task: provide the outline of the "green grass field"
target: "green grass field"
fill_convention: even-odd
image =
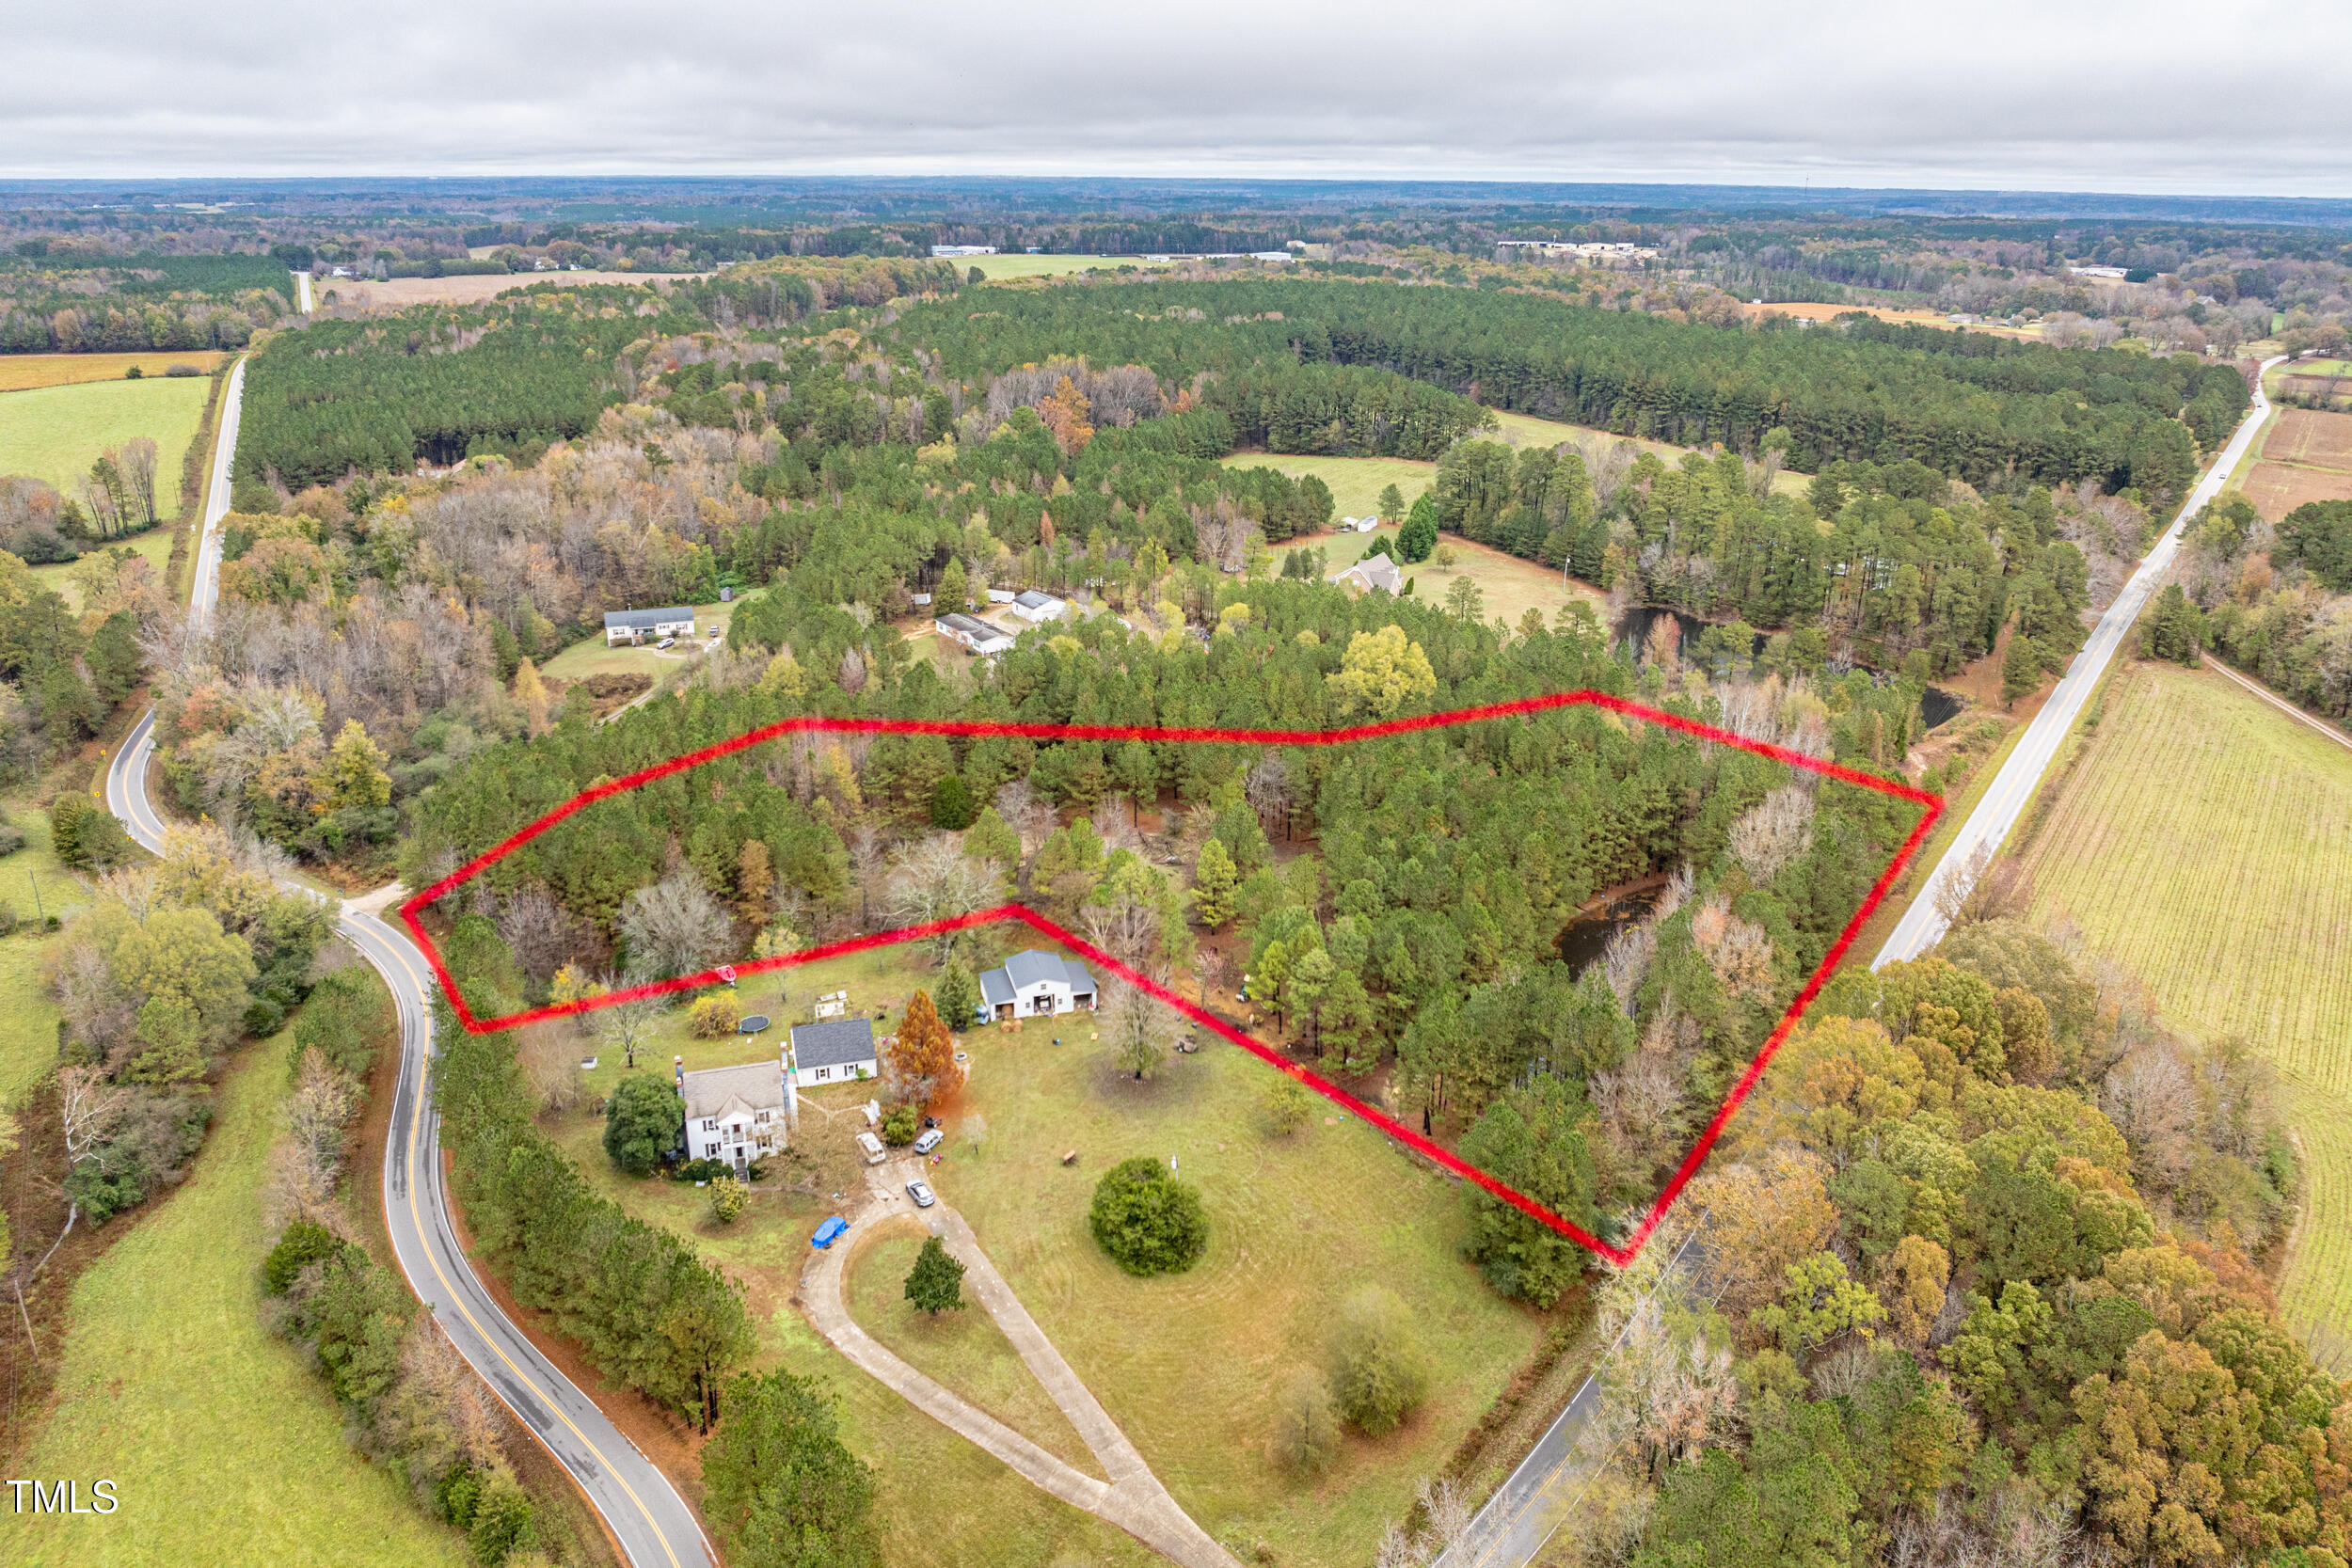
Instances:
[[[642,673],[657,681],[684,668],[687,649],[682,645],[663,655],[649,642],[644,647],[609,646],[601,631],[567,646],[541,666],[542,675],[568,682],[601,673]],[[704,643],[714,631],[724,633],[736,607],[755,596],[755,591],[729,602],[696,606],[696,644]]]
[[[151,1564],[165,1568],[232,1568],[241,1564],[460,1565],[470,1561],[460,1536],[423,1518],[396,1479],[346,1446],[342,1417],[324,1383],[302,1366],[299,1353],[262,1327],[259,1272],[265,1250],[259,1191],[286,1083],[282,1039],[247,1047],[223,1085],[209,1141],[184,1185],[140,1218],[77,1282],[56,1406],[33,1442],[25,1474],[47,1478],[114,1479],[122,1507],[109,1517],[11,1519],[9,1562],[56,1568]]]
[[[1493,410],[1501,428],[1501,438],[1513,448],[1550,447],[1579,436],[1601,436],[1630,442],[1641,451],[1653,453],[1671,466],[1678,464],[1683,454],[1692,450],[1647,438],[1622,436],[1515,412]],[[1776,494],[1804,496],[1811,481],[1806,477],[1784,471],[1774,476],[1773,490]]]
[[[0,815],[27,834],[26,847],[0,859],[0,902],[13,907],[24,925],[16,934],[0,940],[0,1106],[9,1103],[56,1059],[57,1014],[40,980],[40,957],[44,942],[32,927],[37,908],[56,915],[88,900],[79,881],[50,853],[50,832],[46,813],[20,801],[0,801]]]
[[[218,349],[172,352],[18,355],[0,356],[0,392],[124,378],[131,368],[137,367],[144,377],[161,377],[173,366],[192,366],[209,374],[227,355]]]
[[[2352,862],[2339,851],[2352,837],[2352,753],[2213,673],[2139,662],[2114,677],[2092,752],[2075,770],[2027,855],[2038,915],[2069,914],[2092,942],[2146,981],[2172,1022],[2202,1037],[2242,1036],[2280,1068],[2308,1163],[2308,1208],[2281,1295],[2290,1322],[2352,1332]]]
[[[1500,616],[1515,628],[1528,609],[1536,609],[1550,622],[1561,607],[1575,600],[1590,603],[1599,613],[1604,597],[1597,588],[1508,553],[1447,535],[1439,543],[1453,550],[1455,563],[1450,568],[1438,566],[1435,558],[1405,568],[1416,595],[1441,602],[1455,577],[1468,577],[1478,584],[1483,595],[1482,618],[1490,622]],[[1398,530],[1385,526],[1374,533],[1343,532],[1316,535],[1287,542],[1279,549],[1306,546],[1324,549],[1328,571],[1336,571],[1359,560],[1375,542],[1385,537],[1393,542]]]
[[[158,505],[168,516],[176,514],[183,455],[198,431],[211,385],[205,377],[104,381],[35,388],[0,396],[0,474],[23,474],[43,480],[70,498],[75,494],[75,481],[104,448],[142,435],[156,440]]]
[[[1212,1535],[1269,1543],[1283,1564],[1359,1564],[1532,1350],[1539,1322],[1490,1292],[1457,1255],[1462,1227],[1457,1187],[1409,1164],[1364,1123],[1314,1118],[1286,1141],[1267,1138],[1256,1119],[1269,1069],[1220,1041],[1172,1062],[1141,1086],[1115,1071],[1083,1019],[964,1035],[973,1068],[933,1183],[962,1212],[1032,1314],[1184,1505]],[[1154,1560],[1114,1528],[1050,1497],[866,1378],[819,1341],[788,1302],[812,1227],[854,1177],[852,1091],[834,1092],[834,1117],[803,1115],[803,1141],[817,1163],[758,1183],[748,1216],[723,1231],[703,1216],[707,1195],[687,1184],[620,1177],[600,1153],[600,1121],[584,1112],[564,1119],[554,1135],[596,1185],[633,1212],[674,1228],[746,1283],[766,1361],[827,1379],[841,1397],[850,1446],[879,1465],[878,1502],[889,1559],[992,1565]],[[1400,1292],[1423,1325],[1437,1366],[1430,1403],[1401,1431],[1379,1442],[1350,1437],[1342,1462],[1321,1481],[1294,1481],[1267,1461],[1272,1390],[1294,1366],[1319,1364],[1327,1319],[1350,1291],[1375,1279]],[[1177,1279],[1133,1280],[1102,1257],[1084,1222],[1094,1182],[1109,1164],[1134,1154],[1180,1157],[1183,1176],[1201,1186],[1216,1229],[1206,1260]],[[871,1332],[1057,1452],[1049,1404],[991,1330],[896,1322],[898,1289],[913,1252],[885,1236],[855,1275],[853,1307]],[[865,955],[796,972],[795,997],[848,984],[853,1006],[892,1000],[920,973]],[[773,1047],[747,1042],[702,1042],[710,1061],[747,1061]],[[963,1134],[975,1115],[989,1131],[976,1152]],[[780,1190],[813,1170],[815,1196]]]
[[[1031,277],[1071,275],[1096,269],[1114,271],[1123,265],[1148,271],[1163,270],[1168,263],[1149,263],[1132,256],[998,254],[993,256],[946,258],[966,274],[976,266],[987,281],[994,282]]]
[[[1400,489],[1406,508],[1434,482],[1437,464],[1392,458],[1353,458],[1248,452],[1223,459],[1229,468],[1271,467],[1294,480],[1311,474],[1322,480],[1333,495],[1336,517],[1362,516],[1377,511],[1379,490],[1392,483]],[[1390,522],[1400,522],[1402,518],[1385,518]]]
[[[904,1298],[904,1283],[925,1239],[914,1218],[884,1222],[895,1228],[866,1238],[850,1266],[847,1283],[851,1314],[871,1336],[912,1366],[1013,1428],[1082,1472],[1104,1479],[1102,1465],[967,1287],[964,1309],[931,1315],[919,1310]]]
[[[130,547],[148,560],[160,581],[165,578],[177,529],[174,524],[167,522],[155,528],[100,547]],[[29,567],[30,575],[64,598],[68,605],[78,611],[82,607],[82,594],[72,578],[79,562],[66,562]]]

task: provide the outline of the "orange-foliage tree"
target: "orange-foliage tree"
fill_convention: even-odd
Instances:
[[[927,991],[917,990],[909,1005],[896,1037],[888,1048],[886,1063],[893,1087],[906,1100],[928,1102],[958,1087],[961,1076],[953,1057],[952,1037]]]

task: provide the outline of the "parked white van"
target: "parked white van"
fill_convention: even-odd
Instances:
[[[882,1163],[886,1156],[886,1151],[881,1140],[871,1132],[857,1133],[856,1142],[863,1152],[868,1164]]]

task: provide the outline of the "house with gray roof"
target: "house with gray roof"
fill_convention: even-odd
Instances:
[[[843,1018],[796,1025],[791,1029],[790,1045],[799,1085],[809,1088],[880,1077],[878,1054],[870,1020],[864,1018]]]
[[[1025,950],[1009,958],[1003,967],[986,972],[978,977],[982,993],[982,1016],[993,1022],[1006,1022],[1025,1017],[1055,1015],[1096,1007],[1099,991],[1091,974],[1073,960],[1039,950]]]
[[[1066,607],[1063,600],[1037,590],[1028,590],[1021,593],[1012,600],[1012,612],[1036,625],[1060,618]]]
[[[994,657],[1014,647],[1014,638],[994,626],[968,613],[955,611],[934,617],[934,630],[940,637],[956,642],[976,656]]]
[[[1384,552],[1366,555],[1354,564],[1333,575],[1331,579],[1354,595],[1359,595],[1377,588],[1395,595],[1401,594],[1404,584],[1403,574],[1396,561]]]
[[[605,612],[603,619],[609,647],[626,642],[637,645],[648,638],[692,636],[695,630],[695,610],[690,606]]]
[[[685,1105],[685,1151],[689,1159],[723,1161],[741,1175],[753,1164],[787,1148],[797,1106],[786,1062],[780,1058],[687,1072],[681,1057],[673,1057],[676,1086]]]

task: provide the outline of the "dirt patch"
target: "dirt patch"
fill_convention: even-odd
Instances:
[[[2248,474],[2243,488],[2264,517],[2275,523],[2295,507],[2309,501],[2352,499],[2352,415],[2304,409],[2285,409],[2264,439],[2261,458]]]
[[[1923,309],[1899,309],[1864,305],[1808,302],[1764,304],[1741,304],[1742,313],[1752,320],[1774,313],[1794,319],[1826,322],[1847,313],[1861,312],[1880,320],[1901,325],[1914,325],[1950,330],[1962,325],[1950,322],[1945,313]],[[1968,324],[1965,330],[2018,339],[2035,339],[2039,334],[2029,330],[1980,324]]]
[[[595,703],[594,717],[600,720],[627,705],[651,689],[655,683],[651,676],[642,673],[607,673],[586,676],[575,682],[548,681],[550,697],[558,703],[571,685],[579,685],[587,690]]]

